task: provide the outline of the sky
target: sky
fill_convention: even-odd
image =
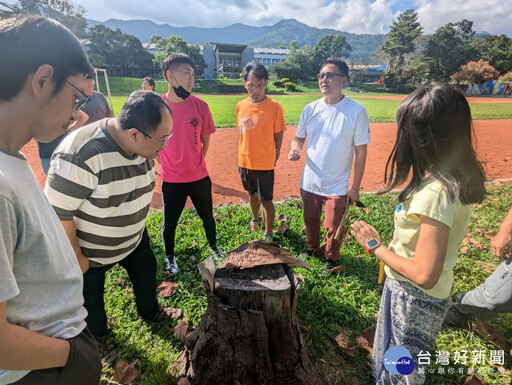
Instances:
[[[159,0],[81,0],[69,0],[73,3],[83,5],[87,11],[87,18],[102,21],[112,18],[127,20],[134,19],[148,19],[158,23],[166,23],[173,26],[212,27],[222,27],[237,23],[241,23],[254,26],[272,25],[282,19],[293,18],[310,26],[320,28],[330,28],[346,32],[357,33],[383,34],[387,33],[392,22],[402,11],[412,8],[420,14],[419,21],[424,29],[424,33],[431,34],[439,27],[449,22],[457,22],[465,18],[474,22],[473,31],[486,31],[492,34],[505,34],[512,37],[512,0],[333,0],[197,0],[193,1]]]

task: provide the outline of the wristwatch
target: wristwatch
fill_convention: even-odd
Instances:
[[[365,251],[365,252],[369,254],[373,254],[372,252],[378,247],[382,244],[380,241],[375,238],[373,238],[371,239],[364,244],[366,244]]]

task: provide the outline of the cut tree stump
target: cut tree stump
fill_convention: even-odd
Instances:
[[[178,366],[178,378],[186,378],[191,384],[198,385],[232,384],[241,385],[320,385],[324,383],[313,364],[307,347],[301,335],[296,313],[299,285],[294,272],[291,266],[309,267],[305,262],[292,256],[290,252],[275,245],[253,240],[230,252],[225,262],[217,270],[211,258],[199,265],[199,269],[209,291],[207,309],[198,326],[185,340],[185,350],[180,358]]]

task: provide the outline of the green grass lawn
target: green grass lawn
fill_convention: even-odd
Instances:
[[[313,271],[296,268],[296,274],[302,274],[305,280],[299,295],[297,311],[302,325],[301,330],[312,351],[317,367],[328,384],[373,384],[369,367],[364,356],[357,349],[355,358],[346,357],[336,345],[335,338],[342,330],[348,330],[352,343],[365,327],[375,326],[374,316],[378,311],[382,285],[376,283],[379,265],[377,259],[364,253],[363,249],[353,240],[347,240],[342,249],[342,262],[348,268],[340,274],[332,274],[326,271],[322,262],[313,257],[305,257]],[[120,353],[120,358],[126,358],[129,362],[140,359],[138,366],[140,373],[134,384],[155,385],[175,383],[171,376],[171,369],[184,347],[183,342],[176,339],[168,330],[178,322],[171,324],[162,323],[149,325],[139,319],[136,312],[131,285],[126,272],[118,266],[107,274],[105,301],[108,315]],[[158,298],[163,305],[182,308],[192,327],[197,326],[206,307],[206,292],[201,286],[201,279],[196,267],[199,262],[208,256],[207,244],[200,220],[194,209],[186,209],[181,217],[176,236],[176,251],[181,271],[171,280],[180,285],[175,295],[169,298]],[[455,293],[471,289],[482,283],[498,264],[497,258],[491,255],[489,240],[479,235],[477,229],[489,228],[498,231],[497,222],[501,221],[512,204],[512,184],[489,186],[489,196],[482,205],[478,205],[473,214],[469,230],[484,246],[481,250],[471,245],[468,251],[459,253],[459,262],[455,268]],[[216,209],[219,247],[226,252],[249,240],[263,236],[261,232],[253,233],[249,231],[250,209],[246,206],[225,206]],[[361,198],[371,212],[366,213],[351,207],[350,220],[363,219],[378,228],[383,240],[388,239],[392,230],[392,220],[397,201],[397,194],[380,196],[365,194]],[[290,228],[284,235],[275,237],[276,242],[298,256],[305,251],[302,209],[299,201],[290,200],[276,205],[276,217],[283,213]],[[487,352],[498,349],[468,329],[444,326],[437,340],[435,350],[447,350],[453,355],[455,351],[467,350],[470,362],[472,350],[483,350]],[[161,235],[162,211],[155,211],[148,217],[147,226],[159,268],[157,283],[167,278],[162,271],[164,253]],[[432,351],[432,374],[428,374],[427,384],[438,385],[462,384],[467,374],[438,374],[440,365],[435,365],[435,351]],[[496,368],[486,364],[474,368],[487,384],[507,384],[510,378],[497,373]],[[512,337],[512,314],[506,314],[490,322],[510,341]],[[102,384],[112,383],[113,366],[104,367]],[[507,352],[505,356],[506,364],[510,370],[511,359]],[[451,365],[457,369],[462,365]],[[479,374],[478,368],[486,373]]]
[[[236,103],[246,97],[246,95],[204,95],[200,94],[196,95],[208,103],[216,126],[218,128],[235,127],[235,111]],[[383,122],[394,122],[397,109],[401,101],[397,99],[386,99],[356,98],[354,99],[365,106],[372,123]],[[320,95],[271,95],[271,97],[281,103],[285,112],[285,118],[287,125],[297,125],[304,106],[320,97]],[[484,104],[471,103],[471,99],[469,99],[473,119],[508,119],[512,118],[512,103],[500,104],[496,103]],[[127,96],[115,96],[112,98],[115,114],[119,112]]]

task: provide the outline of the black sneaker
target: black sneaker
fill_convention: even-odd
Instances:
[[[337,266],[337,265],[336,261],[330,260],[331,259],[326,259],[325,266],[326,269],[329,270]]]
[[[118,354],[117,350],[116,345],[113,340],[111,332],[108,332],[106,335],[96,338],[101,360],[103,366],[110,364],[116,361]]]
[[[213,257],[214,261],[218,263],[223,261],[225,259],[225,255],[221,252],[217,246],[209,246],[209,250],[212,257]]]
[[[173,253],[172,255],[166,255],[165,258],[165,269],[168,273],[175,274],[179,272],[179,270],[177,262],[175,257]]]

